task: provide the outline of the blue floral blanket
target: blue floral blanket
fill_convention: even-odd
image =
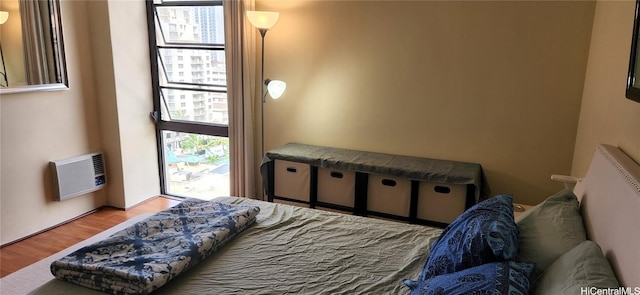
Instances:
[[[258,206],[239,206],[195,199],[187,199],[178,205],[160,212],[117,233],[104,240],[80,249],[67,256],[51,263],[51,272],[59,279],[100,291],[117,294],[147,294],[157,289],[179,274],[206,258],[236,235],[254,223],[260,210]]]

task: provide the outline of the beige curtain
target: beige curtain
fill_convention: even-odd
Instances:
[[[223,4],[225,17],[225,50],[227,69],[227,91],[229,110],[229,134],[231,159],[230,164],[231,182],[230,195],[241,197],[257,198],[255,181],[257,164],[255,157],[255,127],[254,116],[256,108],[255,92],[256,58],[256,43],[257,31],[246,21],[245,12],[254,8],[255,4],[254,0],[224,0]]]
[[[27,83],[31,85],[38,84],[48,84],[55,80],[55,68],[53,64],[51,37],[51,27],[49,23],[50,16],[48,2],[41,0],[37,1],[31,0],[19,0],[25,61],[25,68]]]

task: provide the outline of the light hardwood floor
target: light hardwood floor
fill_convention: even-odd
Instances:
[[[159,196],[146,201],[127,210],[118,209],[110,207],[102,207],[95,212],[26,239],[0,248],[0,278],[8,275],[90,237],[114,226],[126,220],[145,213],[154,213],[178,204],[181,200],[167,197]]]

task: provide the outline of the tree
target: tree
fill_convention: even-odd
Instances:
[[[181,141],[180,144],[182,148],[189,151],[194,154],[205,156],[206,161],[211,164],[216,162],[228,154],[227,145],[228,147],[228,138],[220,137],[214,137],[203,135],[192,134],[188,134],[188,136]],[[221,154],[218,152],[213,152],[222,150],[224,152]]]

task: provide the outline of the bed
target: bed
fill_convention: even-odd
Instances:
[[[475,217],[487,215],[470,209],[446,229],[376,219],[234,197],[222,197],[213,201],[236,206],[257,206],[260,210],[255,222],[211,255],[153,292],[153,294],[410,294],[446,294],[462,285],[487,284],[478,278],[478,273],[496,272],[509,278],[509,273],[529,275],[526,288],[518,284],[514,288],[537,294],[555,294],[573,292],[582,288],[617,288],[623,286],[640,294],[640,213],[640,167],[619,149],[608,145],[598,145],[587,174],[573,189],[560,191],[518,218],[516,228],[520,235],[515,241],[510,234],[491,235],[494,240],[482,244],[490,248],[492,257],[480,255],[473,251],[485,251],[474,246],[456,265],[441,264],[441,257],[452,257],[445,246],[459,240],[461,233],[472,235],[469,229],[479,224]],[[15,294],[11,289],[30,294],[103,294],[50,276],[44,282],[25,287],[29,273],[47,272],[51,262],[60,259],[90,242],[86,242],[0,280],[1,294]],[[567,220],[584,226],[582,237],[564,228]],[[584,270],[594,271],[599,280],[580,280]],[[488,199],[496,203],[512,205],[508,195]],[[502,210],[488,220],[514,219]],[[568,242],[563,238],[551,243],[550,236],[571,236],[573,241]],[[502,224],[491,223],[493,230],[503,231]],[[490,204],[476,210],[491,210],[497,204]],[[514,242],[520,252],[514,253],[508,249]],[[118,230],[123,226],[101,235],[100,239]],[[580,263],[588,263],[578,268],[575,259]],[[473,261],[475,266],[461,265]],[[536,257],[541,251],[544,259]],[[562,229],[551,233],[544,231]]]

